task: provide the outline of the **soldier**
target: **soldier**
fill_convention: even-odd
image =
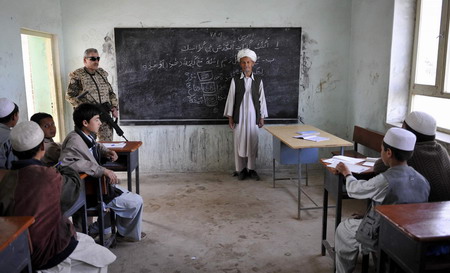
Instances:
[[[80,68],[69,74],[70,80],[66,96],[66,100],[70,102],[74,108],[85,102],[97,103],[105,105],[115,119],[118,117],[118,102],[117,97],[107,79],[108,74],[106,71],[99,67],[100,58],[97,49],[93,48],[85,49],[84,56],[84,67]],[[98,133],[98,139],[101,141],[112,141],[113,137],[113,130],[111,126],[104,121],[103,121]]]

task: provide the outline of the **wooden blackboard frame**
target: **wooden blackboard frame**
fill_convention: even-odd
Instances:
[[[300,69],[301,28],[115,28],[115,38],[120,116],[120,125],[166,125],[189,124],[227,124],[227,119],[222,116],[231,77],[240,73],[240,68],[235,58],[238,50],[242,47],[248,47],[256,51],[258,58],[254,68],[254,73],[262,76],[265,89],[269,115],[265,123],[297,123]],[[210,76],[205,71],[215,76],[214,82],[215,98],[211,101],[206,100],[210,97],[208,87],[204,90],[203,83],[198,82],[197,76],[201,80]],[[197,64],[203,65],[199,71],[193,65],[195,60],[200,60]],[[182,87],[179,79],[184,76],[193,80],[182,79]],[[196,96],[200,89],[204,93]],[[171,117],[178,114],[182,116]],[[219,61],[221,66],[217,68]],[[199,73],[206,75],[201,77]],[[197,114],[202,116],[197,118]]]

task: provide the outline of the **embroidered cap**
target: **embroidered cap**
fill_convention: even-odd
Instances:
[[[240,62],[240,59],[244,57],[248,57],[254,62],[256,62],[257,58],[257,56],[255,52],[254,51],[247,48],[240,50],[237,55],[237,61]]]
[[[44,133],[38,124],[32,121],[25,121],[18,124],[11,129],[10,138],[11,143],[12,147],[15,151],[21,152],[30,150],[36,147],[43,141],[44,137]]]
[[[383,141],[387,144],[393,147],[403,151],[413,151],[415,146],[416,138],[416,136],[411,132],[405,129],[399,128],[393,128],[389,129],[384,137]]]
[[[7,116],[12,113],[15,107],[15,104],[10,100],[6,98],[0,98],[0,118],[3,118]]]
[[[405,119],[405,123],[411,128],[417,132],[426,135],[430,136],[434,136],[436,133],[436,120],[430,115],[424,112],[416,111],[414,111],[407,115]]]

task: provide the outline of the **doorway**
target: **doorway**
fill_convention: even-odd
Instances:
[[[62,103],[60,83],[55,76],[57,74],[55,52],[56,44],[54,39],[54,35],[25,29],[21,29],[21,36],[26,93],[28,120],[34,114],[38,112],[44,112],[52,115],[57,129],[57,133],[54,140],[57,142],[61,142],[61,134],[65,131],[63,127],[62,108]]]

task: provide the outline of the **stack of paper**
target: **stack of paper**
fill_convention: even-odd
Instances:
[[[368,167],[365,167],[361,165],[356,165],[366,160],[363,158],[355,158],[344,156],[338,155],[340,156],[333,156],[332,158],[324,160],[323,161],[331,164],[327,166],[330,167],[335,168],[338,163],[343,162],[349,169],[352,173],[360,173],[365,171],[369,169]]]
[[[296,132],[300,135],[293,136],[294,138],[307,140],[317,142],[329,140],[329,138],[319,136],[320,132],[314,131],[303,131],[299,132]]]

